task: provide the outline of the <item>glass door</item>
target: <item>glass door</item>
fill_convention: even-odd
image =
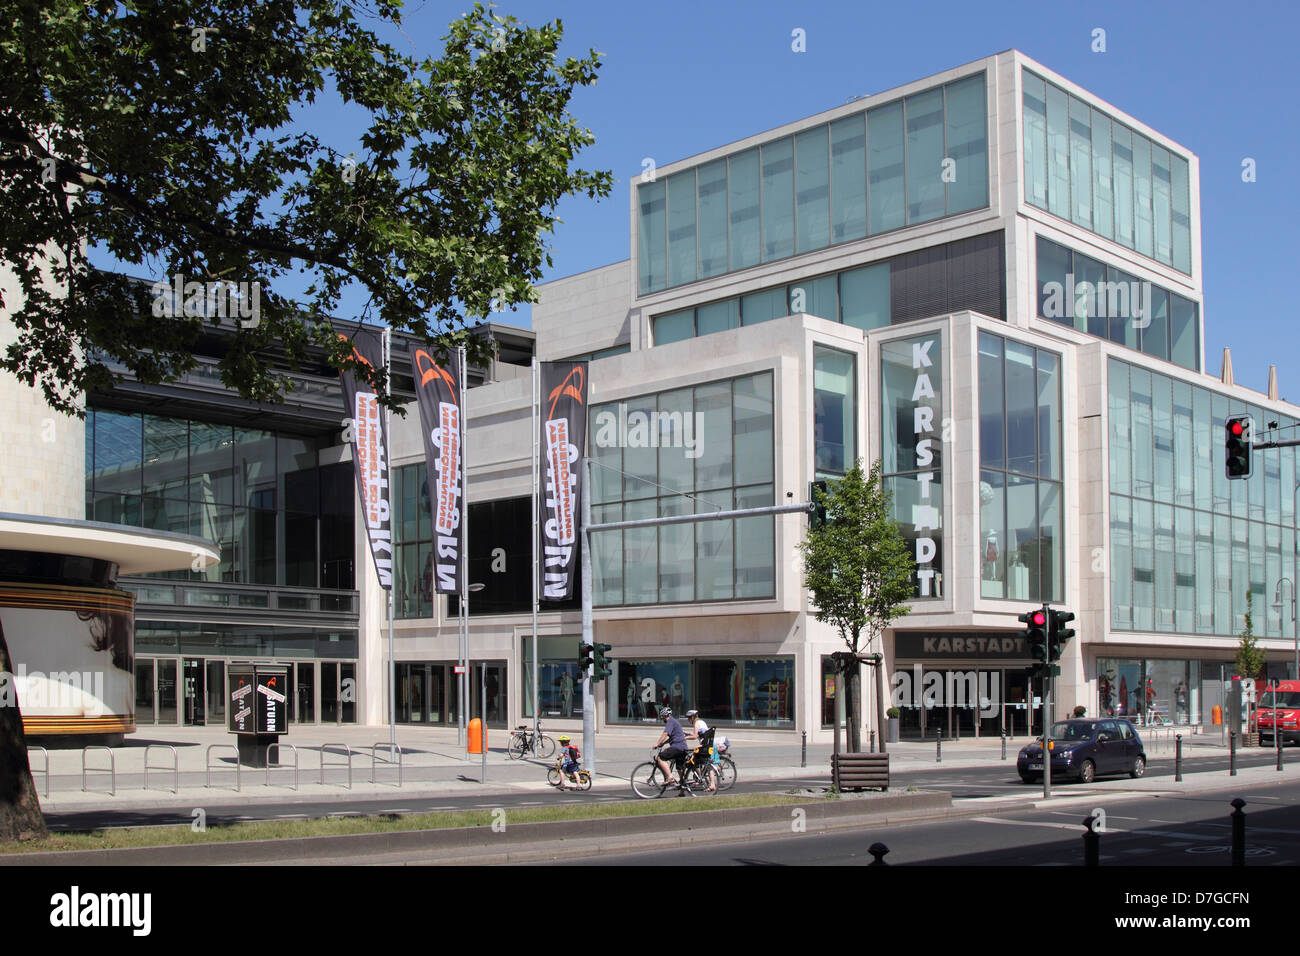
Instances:
[[[155,661],[151,659],[136,659],[135,664],[135,720],[137,725],[152,725],[156,723],[155,704]]]
[[[157,666],[157,723],[174,725],[178,723],[177,659],[157,659]]]
[[[218,726],[224,725],[226,720],[226,709],[225,662],[218,660],[207,660],[206,665],[206,683],[207,719],[211,725]]]
[[[297,668],[296,701],[297,705],[295,718],[298,723],[315,723],[315,663],[298,663]]]
[[[201,726],[205,724],[205,675],[202,659],[186,658],[183,662],[183,702],[184,724],[188,726]]]

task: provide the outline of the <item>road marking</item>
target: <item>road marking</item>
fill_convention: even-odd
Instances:
[[[990,823],[1005,825],[1023,826],[1073,831],[1077,832],[1081,830],[1081,825],[1060,823],[1032,821],[1023,821],[992,817],[975,817],[973,822]],[[1108,826],[1106,830],[1106,835],[1128,832],[1113,829]]]

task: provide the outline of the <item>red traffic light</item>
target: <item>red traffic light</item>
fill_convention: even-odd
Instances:
[[[1239,420],[1235,420],[1230,423],[1230,430],[1234,436],[1241,436],[1244,431],[1244,424]]]
[[[1033,613],[1032,620],[1033,625],[1041,627],[1046,623],[1046,615],[1040,610]]]

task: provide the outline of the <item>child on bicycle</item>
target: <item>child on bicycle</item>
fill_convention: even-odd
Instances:
[[[561,750],[561,756],[564,761],[563,772],[567,780],[571,781],[574,789],[580,789],[580,783],[578,777],[580,750],[571,743],[571,738],[567,735],[561,735],[558,739]]]
[[[709,730],[708,726],[699,714],[698,710],[692,709],[687,712],[686,716],[693,724],[693,730],[685,735],[689,739],[702,740]],[[710,762],[716,765],[720,762],[715,747],[709,756]],[[716,789],[716,777],[713,777],[707,791],[712,794]]]

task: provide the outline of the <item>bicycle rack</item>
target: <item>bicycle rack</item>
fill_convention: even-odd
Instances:
[[[320,784],[325,785],[325,772],[326,766],[334,766],[341,767],[345,764],[336,762],[326,763],[327,750],[331,747],[342,748],[346,756],[346,765],[348,773],[347,789],[352,790],[352,752],[349,746],[343,743],[325,743],[320,746]]]
[[[179,781],[178,764],[178,755],[175,746],[161,744],[150,744],[145,747],[144,768],[144,782],[143,789],[149,790],[149,772],[151,767],[149,761],[150,751],[154,749],[170,750],[173,757],[173,765],[172,769],[174,776],[174,785],[170,792],[174,794],[178,792]],[[169,768],[152,768],[156,770],[165,770]]]
[[[241,765],[237,746],[233,744],[213,744],[208,746],[205,753],[206,777],[205,787],[211,787],[211,772],[213,768],[211,762],[211,754],[213,750],[218,748],[235,750],[236,759],[235,763],[236,783],[235,792],[242,792]]]
[[[111,749],[105,745],[88,745],[82,748],[82,792],[86,792],[86,775],[87,771],[96,772],[109,772],[111,776],[110,781],[110,795],[115,796],[115,757]],[[93,749],[106,751],[110,758],[110,768],[104,768],[86,767],[87,752]]]
[[[294,774],[294,782],[292,788],[296,792],[299,788],[299,752],[295,745],[276,742],[268,745],[266,749],[266,777],[265,786],[270,786],[270,776],[272,768],[271,751],[275,750],[277,754],[277,765],[278,761],[280,748],[288,746],[293,752],[294,760],[293,768]]]
[[[43,773],[45,784],[44,795],[48,800],[50,787],[50,759],[48,750],[44,747],[39,745],[32,745],[28,747],[29,755],[29,770],[30,768],[30,752],[34,750],[40,750],[44,757],[45,763],[44,768],[39,772]],[[32,773],[38,772],[33,770]]]
[[[398,775],[397,788],[401,788],[403,784],[403,753],[401,745],[378,742],[372,745],[372,770],[368,783],[379,783],[376,772],[377,766],[377,755],[381,747],[389,751],[389,756],[382,762],[388,765],[396,764]]]

